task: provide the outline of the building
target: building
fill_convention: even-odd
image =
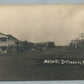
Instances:
[[[16,44],[16,42],[20,41],[18,40],[14,37],[12,35],[8,35],[1,33],[0,34],[0,53],[7,53],[8,48],[14,48]]]
[[[39,50],[45,50],[46,49],[55,47],[55,46],[54,42],[42,42],[38,43],[34,43],[34,48],[38,49]]]
[[[82,40],[72,40],[70,44],[69,43],[69,47],[77,49],[81,49],[79,48],[84,49],[84,39]]]
[[[55,47],[55,46],[54,42],[46,42],[34,43],[25,41],[21,41],[15,38],[14,36],[1,33],[0,34],[0,54],[3,55],[1,54],[6,54],[7,53],[9,55],[14,54],[12,53],[16,54],[14,53],[19,53],[33,49],[38,50],[45,50],[46,49]]]
[[[19,41],[17,42],[16,43],[16,49],[17,53],[18,53],[30,50],[30,49],[34,48],[34,44],[32,42],[24,41]]]

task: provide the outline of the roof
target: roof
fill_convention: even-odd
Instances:
[[[18,41],[20,41],[14,37],[14,36],[1,33],[0,32],[1,35],[8,36],[10,38],[12,38]]]
[[[55,43],[53,42],[52,42],[48,41],[50,42],[45,42],[33,43],[36,44],[44,44]]]
[[[0,33],[2,35],[8,36],[6,34]]]
[[[11,35],[5,35],[9,37],[7,38],[12,38],[18,41],[20,41],[13,36]]]

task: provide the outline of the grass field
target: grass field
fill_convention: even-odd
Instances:
[[[22,53],[19,54],[15,56],[0,56],[0,80],[75,80],[80,79],[80,80],[84,79],[84,66],[76,65],[52,65],[54,64],[50,65],[42,65],[40,64],[42,59],[44,59],[49,58],[47,59],[54,58],[52,59],[57,58],[64,58],[68,59],[66,58],[75,59],[84,59],[84,50],[74,50],[58,49],[52,49],[54,48],[43,51],[29,51]]]

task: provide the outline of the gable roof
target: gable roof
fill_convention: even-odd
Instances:
[[[11,35],[5,35],[9,37],[7,38],[12,38],[18,41],[20,41],[13,36]]]
[[[1,33],[0,32],[1,35],[8,36],[8,38],[12,38],[18,41],[20,41],[14,37],[14,36]]]
[[[7,35],[0,32],[1,35],[5,35],[5,36]]]

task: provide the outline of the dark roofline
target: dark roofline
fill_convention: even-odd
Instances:
[[[46,42],[38,42],[33,44],[38,44],[41,43],[39,44],[44,43],[55,43],[53,42],[50,41]]]
[[[2,35],[8,36],[7,35],[0,32],[1,36]]]
[[[16,40],[19,41],[19,40],[14,37],[15,36],[10,35],[6,35],[6,36],[11,37]]]
[[[14,38],[15,40],[20,41],[14,37],[14,36],[1,33],[0,34],[3,35]]]

